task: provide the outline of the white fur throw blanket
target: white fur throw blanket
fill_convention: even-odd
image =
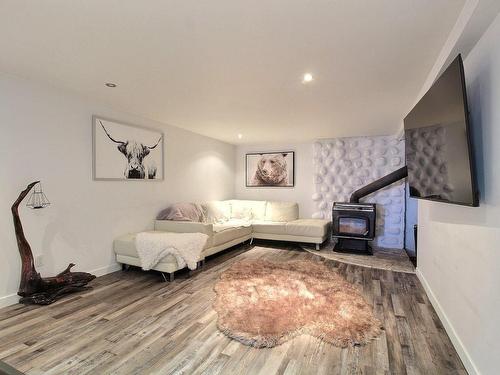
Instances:
[[[174,256],[180,268],[184,268],[187,265],[190,270],[196,269],[197,263],[200,259],[201,253],[206,243],[208,236],[202,233],[177,233],[155,232],[141,232],[136,235],[135,244],[141,262],[142,270],[149,270],[155,266],[164,257],[170,254]]]

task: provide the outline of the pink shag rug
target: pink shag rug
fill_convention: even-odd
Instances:
[[[335,271],[330,269],[323,262],[311,261],[273,262],[258,260],[247,260],[238,262],[221,274],[220,278],[215,286],[216,298],[214,307],[218,315],[218,327],[224,334],[245,344],[255,347],[273,347],[301,334],[309,334],[341,348],[351,345],[364,344],[377,337],[381,330],[381,322],[372,314],[372,308],[364,299],[358,290]]]

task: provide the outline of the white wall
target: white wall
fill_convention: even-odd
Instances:
[[[500,111],[500,25],[499,15],[465,60],[465,73],[471,114],[478,171],[478,179],[482,197],[479,209],[423,201],[419,203],[418,273],[430,297],[470,374],[497,374],[500,351],[500,325],[499,320],[500,300]]]
[[[2,261],[0,265],[0,306],[17,301],[15,294],[19,284],[20,263],[10,211],[11,204],[30,181],[40,179],[52,206],[42,210],[30,210],[23,205],[20,212],[26,234],[35,255],[43,255],[44,266],[39,269],[43,275],[50,276],[62,270],[71,262],[77,263],[77,270],[92,271],[101,274],[116,268],[112,252],[112,238],[125,233],[152,228],[154,216],[161,209],[171,202],[233,198],[234,192],[234,146],[170,126],[142,119],[116,111],[68,93],[5,75],[0,75],[0,159],[2,163],[0,170],[0,241],[2,249]],[[91,118],[93,114],[104,116],[144,126],[161,129],[165,132],[165,179],[161,182],[129,181],[92,181],[92,137]]]
[[[245,145],[237,146],[235,164],[236,168],[235,189],[235,199],[254,199],[298,202],[299,206],[299,214],[301,218],[310,218],[314,211],[313,203],[311,198],[313,191],[313,164],[312,143],[303,143],[299,144],[273,144]],[[295,151],[295,187],[291,188],[264,188],[246,187],[245,178],[245,154],[251,152],[272,152],[274,151]]]

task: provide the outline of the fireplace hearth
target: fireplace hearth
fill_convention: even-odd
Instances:
[[[372,250],[368,243],[375,238],[376,218],[376,205],[372,203],[359,203],[353,202],[347,203],[339,202],[335,202],[332,211],[332,237],[337,238],[337,242],[334,248],[335,251],[361,251],[372,255]]]

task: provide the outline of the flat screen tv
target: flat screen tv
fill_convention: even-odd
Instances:
[[[478,206],[479,202],[473,153],[463,65],[460,54],[435,82],[424,96],[404,119],[406,164],[408,171],[408,180],[411,197],[449,203],[473,206]]]

